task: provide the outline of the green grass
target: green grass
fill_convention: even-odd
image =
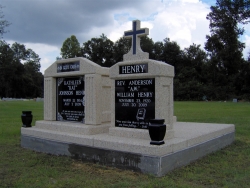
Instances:
[[[102,166],[97,164],[83,163],[64,156],[54,156],[35,152],[20,147],[21,112],[25,110],[31,110],[33,114],[33,126],[35,121],[43,119],[43,102],[33,102],[35,101],[21,102],[0,102],[0,187],[16,187],[20,188],[35,187],[116,187],[150,187],[154,188],[167,187],[230,187],[250,187],[250,103],[214,102],[175,102],[174,108],[178,121],[195,122],[228,123],[236,125],[236,139],[233,144],[221,150],[207,156],[185,167],[177,169],[160,178],[149,175]]]

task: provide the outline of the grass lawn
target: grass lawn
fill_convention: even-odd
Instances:
[[[0,187],[16,187],[20,188],[35,187],[52,187],[56,188],[61,187],[119,187],[150,187],[154,188],[167,187],[235,187],[250,187],[250,103],[214,102],[174,102],[174,113],[177,117],[178,121],[193,122],[228,123],[236,125],[236,138],[233,144],[219,151],[209,155],[187,166],[175,170],[160,178],[134,172],[121,170],[114,168],[102,166],[97,164],[83,163],[64,156],[54,156],[46,154],[34,152],[20,147],[21,111],[28,110],[32,110],[33,118],[32,126],[36,122],[34,121],[43,119],[43,103],[31,101],[6,102],[0,101]]]

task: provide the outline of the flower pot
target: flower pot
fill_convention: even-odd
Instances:
[[[153,145],[161,145],[165,143],[163,140],[165,136],[166,130],[166,125],[164,123],[164,119],[152,119],[148,121],[150,122],[149,125],[149,133],[151,140],[150,144]]]
[[[33,119],[32,111],[22,111],[21,120],[22,118],[22,123],[23,123],[22,127],[31,127],[32,117]]]

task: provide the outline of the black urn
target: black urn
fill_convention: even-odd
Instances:
[[[161,145],[165,143],[163,140],[165,136],[166,130],[166,125],[164,123],[164,119],[152,119],[148,121],[150,122],[149,125],[149,133],[151,140],[150,144],[153,145]]]
[[[32,111],[22,111],[21,120],[22,118],[22,123],[23,123],[22,127],[31,127],[32,117],[33,119]]]

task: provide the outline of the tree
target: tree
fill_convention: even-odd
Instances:
[[[130,38],[126,38],[122,37],[114,43],[114,62],[116,63],[118,62],[123,61],[123,55],[128,53],[130,49],[132,44],[132,39]]]
[[[153,59],[154,55],[153,53],[154,47],[154,43],[152,39],[147,36],[142,36],[140,39],[140,43],[142,51],[150,53],[149,54],[149,58],[152,59]]]
[[[155,44],[154,42],[153,51],[153,58],[152,59],[158,60],[162,60],[163,54],[163,52],[164,46],[162,42],[156,42]]]
[[[11,93],[11,86],[10,88],[11,80],[11,76],[14,75],[12,65],[14,53],[11,49],[11,47],[5,41],[1,40],[0,41],[0,84],[0,97],[10,97]]]
[[[34,51],[30,49],[26,49],[24,45],[17,43],[13,43],[11,46],[4,41],[0,41],[0,83],[1,81],[0,88],[0,96],[3,97],[19,97],[17,98],[24,97],[41,97],[43,94],[43,76],[40,70],[40,59],[38,55]]]
[[[162,50],[162,54],[159,60],[160,60],[169,64],[175,67],[175,75],[178,75],[183,63],[183,51],[181,50],[179,45],[174,41],[170,41],[169,37],[168,39],[167,37],[164,41]],[[159,44],[160,46],[162,45],[160,44]]]
[[[6,20],[4,20],[4,17],[2,9],[4,7],[0,5],[0,36],[2,37],[4,33],[8,32],[4,29],[10,25],[10,23]]]
[[[30,49],[26,49],[24,45],[16,42],[11,45],[7,44],[4,40],[0,40],[0,97],[38,97],[43,95],[43,76],[40,70],[40,59],[38,55],[34,51]],[[9,21],[3,20],[4,16],[1,9],[3,8],[0,4],[0,35],[2,35],[8,31],[4,29],[10,25]]]
[[[206,66],[207,60],[207,56],[206,52],[201,49],[199,45],[192,44],[189,48],[185,48],[182,54],[182,65],[179,69],[179,73],[176,76],[174,81],[175,84],[174,89],[175,87],[174,93],[175,91],[175,99],[182,100],[202,100],[202,97],[206,95],[205,90],[206,84],[206,73],[207,75],[205,64]]]
[[[25,92],[24,96],[34,97],[43,96],[43,76],[40,70],[41,65],[40,64],[40,59],[38,55],[33,50],[29,49],[26,50],[26,55],[24,65],[25,73],[23,76],[25,82],[27,86],[25,90]]]
[[[241,71],[239,73],[238,78],[238,82],[236,82],[236,86],[237,95],[241,97],[238,98],[242,98],[245,99],[250,100],[250,51],[249,53],[248,60],[244,61],[244,63],[242,65]]]
[[[114,53],[114,43],[103,34],[98,38],[93,38],[90,40],[84,43],[82,48],[83,56],[96,63],[104,67],[110,67],[115,63],[113,55]]]
[[[239,27],[241,24],[245,24],[249,23],[250,13],[250,0],[217,0],[216,6],[211,6],[211,12],[207,16],[207,18],[210,22],[210,26],[209,24],[211,35],[206,35],[207,41],[205,44],[205,48],[208,52],[210,57],[210,62],[211,80],[215,89],[220,89],[221,93],[219,94],[222,98],[227,99],[235,93],[235,81],[244,61],[243,57],[242,52],[245,46],[242,42],[239,41],[239,37],[244,33],[244,29]]]
[[[71,35],[71,37],[66,39],[63,43],[61,50],[61,52],[62,58],[66,59],[68,58],[72,58],[81,56],[81,51],[80,44],[77,39],[75,35]]]

